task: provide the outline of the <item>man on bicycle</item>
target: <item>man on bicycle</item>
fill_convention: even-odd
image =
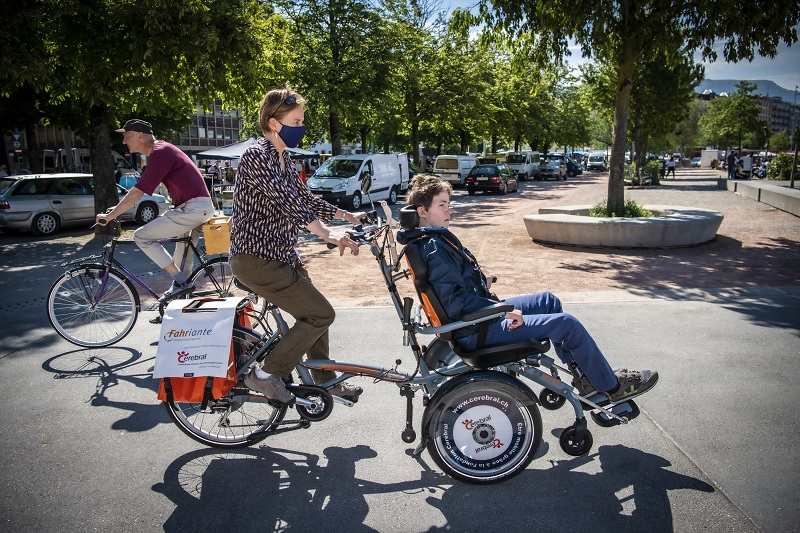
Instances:
[[[134,240],[144,253],[173,278],[172,286],[162,295],[161,302],[191,293],[194,289],[188,278],[192,271],[194,255],[189,253],[183,258],[188,245],[176,242],[175,254],[171,257],[158,240],[192,235],[195,243],[199,236],[195,229],[210,219],[214,214],[214,207],[201,172],[187,155],[171,144],[155,138],[151,124],[140,119],[130,119],[117,131],[124,134],[123,141],[132,153],[137,152],[147,157],[147,169],[136,184],[110,212],[96,215],[97,223],[104,226],[135,205],[144,194],[153,194],[156,188],[163,183],[170,195],[173,205],[166,213],[134,231]],[[183,261],[183,269],[178,267]]]

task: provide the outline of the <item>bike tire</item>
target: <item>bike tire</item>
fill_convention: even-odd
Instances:
[[[482,371],[469,373],[454,379],[450,386],[442,389],[426,410],[423,426],[427,440],[427,449],[436,464],[449,476],[468,483],[487,484],[507,480],[523,471],[534,457],[542,438],[542,423],[536,400],[530,390],[517,380],[498,372]]]
[[[207,408],[203,411],[201,403],[169,401],[162,402],[170,417],[183,433],[204,445],[217,448],[241,448],[260,442],[269,436],[269,428],[281,422],[287,410],[287,406],[275,407],[267,403],[257,402],[234,402],[230,399],[237,394],[248,394],[248,389],[241,380],[228,394],[217,400],[208,402]],[[232,336],[237,370],[259,346],[263,337],[253,330],[235,325]]]
[[[51,287],[47,299],[47,312],[49,321],[59,335],[73,344],[84,347],[102,347],[112,345],[126,336],[135,325],[140,308],[138,293],[128,279],[114,269],[109,270],[106,288],[101,300],[97,301],[97,291],[101,288],[106,268],[98,263],[73,267],[58,278]]]

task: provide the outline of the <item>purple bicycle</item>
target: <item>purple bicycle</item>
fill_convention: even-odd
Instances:
[[[99,347],[108,346],[121,340],[133,329],[141,309],[141,299],[133,282],[141,286],[145,294],[159,301],[159,314],[163,315],[167,302],[159,300],[159,295],[115,257],[117,246],[135,244],[132,240],[119,240],[119,221],[112,221],[117,225],[109,242],[104,242],[103,253],[66,262],[60,265],[65,271],[55,282],[49,292],[47,300],[47,312],[50,322],[60,336],[77,345],[85,347]],[[194,254],[197,266],[189,278],[195,287],[194,292],[181,298],[248,296],[258,310],[266,309],[266,301],[234,284],[234,277],[226,254],[208,257],[203,247],[195,244],[189,236],[162,240],[163,244],[182,242],[187,244],[181,268],[190,252]]]

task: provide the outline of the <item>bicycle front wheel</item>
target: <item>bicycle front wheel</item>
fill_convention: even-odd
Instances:
[[[74,344],[85,347],[100,347],[112,345],[125,337],[132,329],[138,317],[139,307],[138,295],[128,279],[115,270],[110,270],[106,279],[103,264],[75,266],[58,278],[50,289],[47,300],[47,311],[50,322],[58,334]]]
[[[195,288],[191,295],[192,298],[196,298],[209,296],[226,298],[231,297],[246,297],[252,294],[247,291],[241,289],[234,284],[234,276],[227,256],[213,259],[198,267],[189,280],[194,284]],[[253,310],[263,315],[267,305],[266,300],[256,295],[251,295]]]

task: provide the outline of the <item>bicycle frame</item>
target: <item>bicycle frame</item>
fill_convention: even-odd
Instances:
[[[100,290],[96,300],[101,301],[106,291],[108,275],[112,267],[116,267],[129,279],[135,282],[140,286],[151,296],[157,300],[160,296],[154,291],[142,280],[115,257],[115,253],[117,245],[126,245],[135,244],[134,240],[120,240],[115,235],[109,245],[105,245],[103,253],[73,260],[59,265],[63,268],[86,263],[93,259],[102,258],[102,263],[105,268]],[[181,271],[185,264],[190,248],[198,261],[202,264],[203,258],[193,241],[192,236],[187,237],[178,237],[159,240],[158,242],[163,244],[172,243],[178,243],[182,242],[187,244],[180,267]]]

